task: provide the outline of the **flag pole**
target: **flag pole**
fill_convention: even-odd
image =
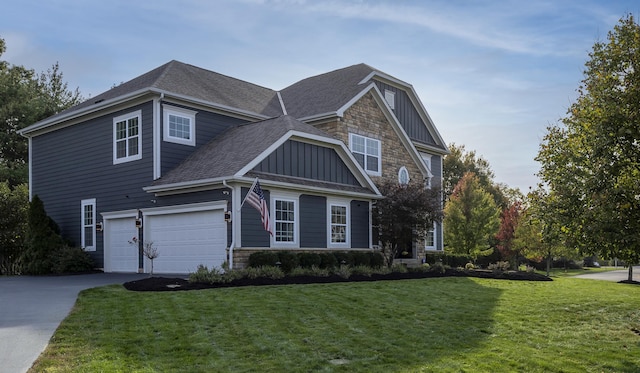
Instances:
[[[256,177],[256,178],[248,191],[248,192],[245,196],[238,210],[239,211],[243,206],[247,198],[251,192],[254,188],[256,184],[258,181],[258,177]]]

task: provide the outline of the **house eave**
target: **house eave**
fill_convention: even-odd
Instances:
[[[38,132],[75,119],[119,105],[126,103],[149,94],[162,97],[166,100],[172,99],[200,105],[206,108],[225,113],[231,114],[242,119],[253,120],[262,120],[270,118],[269,116],[220,104],[213,102],[199,99],[185,95],[173,93],[169,91],[153,88],[145,88],[112,99],[99,102],[85,108],[75,110],[60,116],[54,116],[34,124],[18,131],[21,136],[28,137]]]
[[[207,179],[147,187],[142,188],[148,193],[151,193],[158,197],[196,192],[201,191],[223,188],[225,182],[229,184],[237,183],[251,185],[255,179],[251,177],[234,177]],[[261,184],[264,188],[271,187],[298,191],[309,192],[317,194],[346,196],[351,197],[369,199],[379,199],[384,198],[379,191],[369,193],[365,193],[350,191],[339,191],[335,189],[319,187],[261,179]]]

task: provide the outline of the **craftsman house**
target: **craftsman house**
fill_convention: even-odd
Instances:
[[[372,239],[371,212],[373,202],[381,197],[376,185],[385,178],[404,183],[415,179],[439,187],[442,173],[442,157],[449,151],[411,85],[362,63],[309,78],[277,91],[176,61],[172,61],[21,131],[30,143],[30,196],[39,195],[49,215],[57,222],[63,235],[88,251],[106,272],[148,272],[150,267],[141,250],[131,241],[152,242],[160,254],[153,264],[157,273],[189,273],[202,264],[213,267],[228,261],[235,269],[244,266],[250,253],[260,250],[372,250],[378,246]],[[442,226],[436,223],[424,243],[415,243],[407,260],[418,262],[427,250],[442,250]],[[257,178],[268,213],[269,233],[259,211],[243,201]]]

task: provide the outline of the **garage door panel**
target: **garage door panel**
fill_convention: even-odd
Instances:
[[[109,219],[107,230],[108,229],[106,242],[107,250],[106,254],[109,258],[109,266],[108,270],[114,272],[137,272],[138,268],[138,251],[136,247],[128,242],[134,237],[137,237],[137,231],[134,218],[122,218],[118,219]]]
[[[158,250],[159,256],[154,261],[154,272],[161,273],[185,273],[194,272],[201,263],[209,267],[220,266],[226,259],[226,225],[224,221],[222,209],[221,210],[205,211],[149,216],[145,219],[148,237],[144,240],[151,241]],[[148,272],[151,263],[146,259],[145,267]]]

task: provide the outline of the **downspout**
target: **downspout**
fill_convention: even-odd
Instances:
[[[222,182],[225,187],[230,189],[231,191],[230,197],[231,199],[231,205],[232,207],[230,211],[231,211],[232,237],[231,243],[228,249],[227,248],[228,255],[228,259],[229,269],[233,271],[233,251],[235,244],[235,230],[233,225],[235,220],[235,217],[233,213],[233,202],[234,198],[233,193],[234,189],[230,186],[227,184],[226,180],[222,179],[224,180]]]

